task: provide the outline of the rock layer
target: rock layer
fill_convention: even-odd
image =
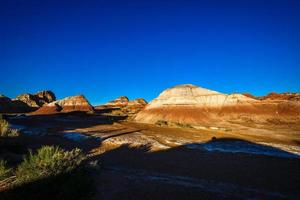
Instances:
[[[189,85],[179,85],[164,91],[155,99],[151,102],[139,113],[137,115],[134,120],[139,122],[156,124],[154,123],[165,121],[165,122],[182,124],[201,125],[214,124],[212,125],[220,124],[224,122],[229,122],[234,120],[246,122],[250,121],[260,123],[275,121],[299,123],[300,109],[300,105],[298,101],[285,100],[277,101],[259,100],[240,94],[225,94],[188,84]]]

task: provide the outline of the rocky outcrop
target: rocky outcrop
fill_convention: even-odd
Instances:
[[[0,97],[0,112],[3,113],[21,113],[30,112],[36,110],[45,104],[55,101],[55,96],[53,92],[49,91],[42,91],[35,94],[31,94],[27,93],[19,95],[14,99],[11,99],[2,95]]]
[[[109,102],[104,105],[98,106],[96,108],[99,112],[108,114],[112,115],[127,116],[131,117],[136,115],[139,112],[147,105],[147,101],[142,98],[138,98],[134,100],[130,101],[127,96],[121,96],[116,99]]]
[[[257,97],[249,93],[246,93],[242,94],[244,95],[251,98],[264,101],[264,100],[271,101],[280,101],[284,100],[299,101],[300,99],[300,93],[287,93],[289,92],[283,93],[278,93],[272,92],[264,96],[259,96]]]
[[[76,95],[78,96],[74,96],[63,98],[65,99],[55,101],[48,104],[46,104],[36,111],[31,114],[54,114],[58,113],[77,112],[94,112],[94,108],[93,107],[83,95]]]
[[[127,105],[129,102],[129,101],[128,97],[124,96],[122,96],[118,97],[118,98],[107,103],[106,105],[110,106],[114,106],[118,107],[127,106]]]
[[[22,94],[17,96],[14,100],[22,102],[26,104],[30,107],[34,108],[38,108],[40,107],[38,103],[38,98],[34,95],[26,93],[27,94]]]
[[[240,94],[225,94],[188,84],[189,85],[179,85],[164,91],[155,99],[146,106],[142,111],[138,113],[134,120],[139,122],[156,124],[155,123],[164,121],[170,123],[197,125],[204,125],[208,124],[213,125],[219,124],[236,120],[245,121],[265,122],[275,118],[287,121],[291,120],[296,123],[300,122],[300,104],[295,101],[286,100],[279,102],[264,100],[258,100],[254,98]]]
[[[41,106],[47,103],[52,103],[50,102],[56,101],[56,97],[54,93],[51,91],[42,91],[35,94],[36,98],[37,96],[39,106]]]
[[[300,93],[283,93],[279,94],[279,93],[272,92],[265,96],[260,97],[257,99],[264,100],[294,100],[296,101],[300,99]]]
[[[34,111],[32,110],[36,109],[29,106],[25,103],[21,101],[17,100],[12,100],[9,98],[2,95],[0,98],[0,113],[24,113]]]
[[[29,106],[30,107],[34,108],[38,108],[42,106],[47,103],[50,103],[56,100],[56,98],[53,92],[49,91],[42,91],[35,94],[30,94],[28,93],[22,94],[16,97],[15,100],[23,102]]]
[[[257,97],[256,97],[250,93],[245,93],[241,94],[243,95],[250,98],[255,99],[257,99]]]
[[[0,113],[4,113],[12,110],[13,108],[13,103],[11,99],[3,95],[0,95]]]
[[[138,98],[134,100],[127,103],[129,104],[126,105],[131,106],[138,106],[143,107],[147,105],[148,104],[146,100],[142,98]]]
[[[123,107],[123,112],[124,112],[129,116],[131,117],[137,114],[138,113],[148,104],[147,101],[142,98],[138,98],[134,100],[128,102],[127,106]]]

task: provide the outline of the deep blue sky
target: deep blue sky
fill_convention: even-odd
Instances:
[[[179,84],[190,83],[225,93],[240,92],[250,92],[256,95],[263,95],[269,92],[300,91],[300,1],[278,0],[244,0],[236,1],[220,0],[194,1],[182,0],[116,1],[112,0],[84,1],[60,1],[0,0],[0,93],[13,97],[21,93],[49,89],[54,91],[58,98],[82,93],[94,104],[103,103],[124,94],[131,98],[143,97],[148,100],[152,100],[165,88]]]

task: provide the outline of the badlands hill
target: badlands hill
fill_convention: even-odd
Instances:
[[[130,101],[128,97],[124,96],[121,96],[116,99],[111,101],[106,104],[107,106],[116,107],[134,107],[143,108],[146,104],[147,106],[147,101],[142,98],[138,98],[131,101]]]
[[[86,112],[94,112],[94,108],[93,107],[86,98],[82,95],[76,95],[78,96],[74,96],[63,98],[65,99],[55,101],[45,105],[34,112],[31,114],[49,114],[64,113],[77,111]]]
[[[51,91],[45,90],[47,91],[42,91],[35,94],[26,93],[18,95],[15,99],[11,99],[3,95],[0,95],[0,113],[17,113],[28,112],[36,110],[44,105],[48,103],[50,103],[56,100],[55,94]]]
[[[55,94],[51,91],[42,91],[35,94],[31,94],[27,93],[17,96],[15,100],[17,100],[26,103],[29,107],[38,108],[44,105],[45,104],[50,103],[56,100]]]
[[[188,84],[186,85],[181,85],[170,88],[164,91],[155,99],[151,102],[135,117],[135,121],[139,122],[156,124],[159,123],[170,123],[196,125],[211,125],[222,124],[230,122],[274,123],[300,123],[300,101],[295,98],[288,100],[284,98],[269,99],[269,98],[259,100],[242,94],[223,94],[219,92]]]
[[[104,105],[96,106],[95,109],[101,112],[105,112],[109,113],[113,115],[127,116],[131,118],[132,117],[134,116],[139,112],[147,105],[147,101],[142,98],[138,98],[130,101],[128,97],[124,96],[120,96],[114,100],[110,101]]]

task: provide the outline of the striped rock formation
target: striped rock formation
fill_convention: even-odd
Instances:
[[[111,101],[110,101],[104,105],[97,106],[95,107],[98,111],[102,112],[106,112],[105,111],[111,114],[112,115],[126,116],[130,117],[130,118],[134,116],[139,112],[147,105],[147,101],[142,98],[138,98],[131,101],[125,96],[121,96],[116,99]]]
[[[63,98],[65,99],[55,101],[45,105],[36,111],[31,114],[47,114],[64,113],[77,111],[88,112],[93,112],[94,110],[93,106],[89,103],[87,99],[82,95],[76,95],[78,96],[74,96]]]
[[[146,106],[142,111],[138,113],[134,120],[138,122],[155,124],[156,123],[161,122],[196,125],[214,125],[234,120],[245,121],[250,121],[260,123],[269,122],[273,120],[286,122],[293,121],[293,123],[300,123],[300,101],[294,101],[284,100],[280,101],[264,100],[259,100],[240,94],[223,94],[219,92],[188,84],[186,85],[181,85],[170,88],[164,91],[155,99]]]

